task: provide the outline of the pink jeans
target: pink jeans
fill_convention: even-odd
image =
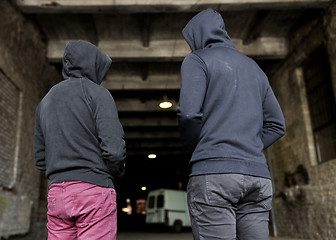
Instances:
[[[48,230],[48,240],[60,239],[65,240],[75,239],[96,240],[100,239],[105,240],[116,240],[117,223],[116,191],[112,188],[106,188],[83,182],[76,182],[66,182],[54,184],[49,187],[48,200],[48,210],[47,214],[48,220],[47,226]]]

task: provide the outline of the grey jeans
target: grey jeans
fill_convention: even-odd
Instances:
[[[264,240],[269,239],[269,232],[268,228],[269,216],[269,212],[272,206],[272,183],[270,179],[250,176],[239,174],[211,174],[207,175],[193,176],[189,178],[188,189],[188,202],[193,234],[195,240],[229,239],[250,240]]]

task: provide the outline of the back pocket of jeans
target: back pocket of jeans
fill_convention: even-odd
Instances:
[[[272,207],[272,196],[273,194],[272,183],[270,179],[260,178],[260,190],[258,199],[260,203],[265,209],[266,210],[270,210]]]
[[[48,207],[48,214],[52,215],[56,210],[56,198],[50,197],[48,197],[47,200],[48,204],[47,209]]]

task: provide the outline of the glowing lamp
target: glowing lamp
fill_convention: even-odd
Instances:
[[[150,154],[149,153],[148,158],[153,159],[157,158],[156,157],[156,154]]]
[[[167,101],[162,101],[161,103],[160,101],[159,107],[165,109],[171,108],[173,104],[171,103],[173,102]]]

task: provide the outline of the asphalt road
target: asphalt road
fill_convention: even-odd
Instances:
[[[167,231],[153,231],[153,230],[149,232],[143,232],[139,231],[139,232],[135,231],[131,231],[129,232],[125,231],[119,232],[117,236],[117,240],[193,240],[193,239],[191,231],[185,230],[181,233],[174,233]],[[270,240],[298,240],[296,239],[278,237],[270,237]]]
[[[175,233],[163,232],[164,233],[156,232],[119,232],[117,236],[117,240],[193,240],[192,233],[190,232]]]

